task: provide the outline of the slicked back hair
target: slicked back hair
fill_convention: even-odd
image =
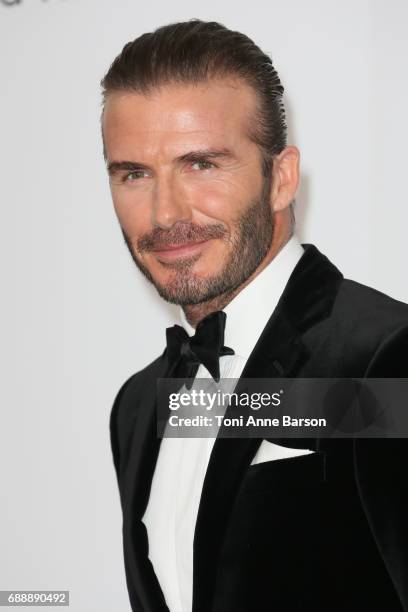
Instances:
[[[221,24],[194,19],[160,27],[153,32],[145,33],[134,40],[127,43],[111,65],[101,81],[103,100],[103,106],[109,93],[117,91],[127,91],[146,94],[163,85],[175,83],[197,84],[219,77],[238,77],[251,86],[257,95],[258,102],[254,116],[250,118],[249,137],[260,147],[263,163],[263,175],[269,176],[273,157],[285,148],[287,137],[287,127],[282,97],[284,90],[270,57],[263,52],[249,37],[239,32],[230,30]]]

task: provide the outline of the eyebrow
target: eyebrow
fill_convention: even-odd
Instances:
[[[192,151],[182,155],[176,158],[175,162],[195,161],[203,159],[210,159],[226,157],[233,157],[232,152],[226,148],[220,149],[205,149]]]
[[[107,164],[107,168],[109,175],[113,175],[119,171],[123,170],[131,171],[137,169],[148,169],[147,165],[134,161],[113,161]]]
[[[191,151],[175,158],[173,161],[177,163],[192,162],[199,161],[205,159],[213,159],[225,157],[235,157],[230,150],[226,148],[222,148],[220,149],[204,149]],[[109,175],[113,175],[119,171],[131,171],[137,169],[149,169],[148,165],[135,161],[114,161],[107,163],[107,168]]]

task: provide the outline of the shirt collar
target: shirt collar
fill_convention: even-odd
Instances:
[[[276,306],[283,292],[293,270],[303,254],[304,250],[297,237],[294,234],[274,258],[247,286],[243,288],[227,306],[223,309],[227,316],[224,340],[224,344],[234,350],[235,354],[247,359],[251,353],[257,341]],[[189,324],[181,307],[179,308],[180,323],[190,336],[194,335],[195,329]]]

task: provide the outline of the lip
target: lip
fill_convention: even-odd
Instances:
[[[160,260],[167,261],[171,261],[182,258],[191,256],[196,254],[200,252],[210,240],[207,239],[203,241],[191,243],[187,243],[182,245],[166,245],[165,247],[157,249],[152,251],[156,257]]]

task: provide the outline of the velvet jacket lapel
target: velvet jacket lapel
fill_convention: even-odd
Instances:
[[[329,315],[342,276],[335,266],[312,245],[304,245],[305,252],[292,273],[285,290],[276,308],[250,356],[240,378],[295,377],[311,356],[302,338],[305,331]],[[208,612],[211,608],[211,603],[215,588],[217,561],[230,514],[242,477],[263,439],[227,438],[218,437],[213,448],[205,478],[195,530],[194,551],[193,612]],[[273,442],[293,447],[297,441],[300,448],[316,448],[316,440],[280,440]],[[241,386],[239,381],[235,391],[240,392]],[[227,410],[226,417],[231,413]]]

